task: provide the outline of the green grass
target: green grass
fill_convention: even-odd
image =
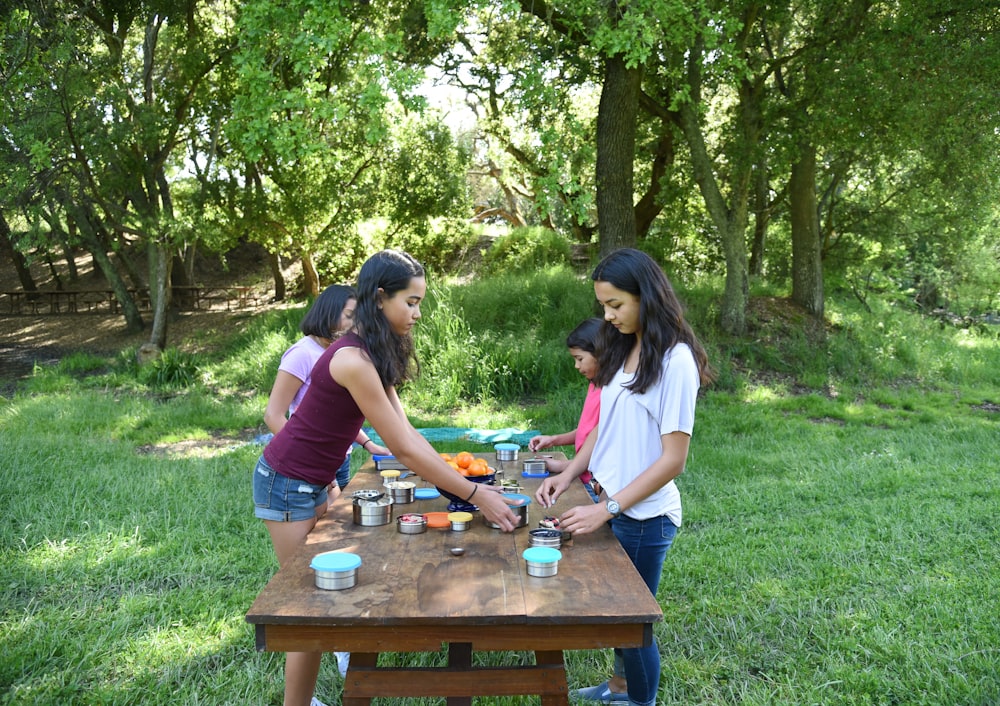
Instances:
[[[720,369],[720,382],[702,396],[687,472],[679,479],[686,519],[665,565],[659,596],[666,619],[655,628],[663,657],[660,705],[985,705],[1000,703],[1000,524],[1000,461],[996,452],[1000,423],[1000,344],[994,332],[951,329],[888,306],[867,314],[848,301],[828,303],[832,328],[820,345],[786,320],[773,323],[736,342],[716,332],[708,320],[695,321]],[[298,311],[260,316],[213,355],[176,355],[155,375],[137,373],[126,354],[105,362],[81,355],[37,372],[20,394],[0,402],[0,501],[4,510],[0,525],[0,704],[279,704],[282,690],[282,655],[257,652],[244,613],[277,566],[266,533],[252,515],[249,486],[264,402],[281,349],[295,338]],[[555,432],[574,426],[585,388],[562,344],[565,331],[591,312],[588,286],[564,271],[551,271],[470,284],[438,283],[419,332],[425,376],[402,393],[416,426],[532,427]],[[604,680],[610,655],[597,651],[568,654],[571,687]],[[320,674],[318,697],[337,704],[341,681],[330,658]],[[385,655],[386,663],[441,664],[444,654]],[[694,313],[712,311],[709,290],[685,292]],[[526,659],[519,652],[482,655],[484,664],[511,664]],[[537,703],[538,699],[482,699],[489,704]],[[391,706],[444,701],[384,699]],[[181,452],[189,442],[209,453]]]

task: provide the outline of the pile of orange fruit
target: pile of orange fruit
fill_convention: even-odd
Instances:
[[[461,451],[454,454],[442,453],[440,455],[451,467],[464,476],[483,476],[487,475],[491,472],[486,458],[476,457],[471,453],[467,451]]]

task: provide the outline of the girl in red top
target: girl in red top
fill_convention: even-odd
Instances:
[[[474,499],[484,517],[505,531],[513,531],[517,519],[496,488],[477,484],[454,472],[428,442],[412,427],[401,405],[395,388],[417,372],[411,330],[421,316],[420,307],[427,289],[423,267],[407,253],[383,250],[365,261],[359,273],[355,319],[350,330],[326,349],[311,372],[311,383],[299,407],[264,450],[253,474],[255,513],[266,525],[280,566],[285,566],[327,509],[327,489],[366,418],[398,460],[426,480],[462,498]],[[322,653],[287,653],[284,706],[308,706],[312,698]]]

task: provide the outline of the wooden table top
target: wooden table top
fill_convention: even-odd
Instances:
[[[351,492],[382,486],[376,473],[357,473],[344,495],[336,501],[287,568],[278,572],[261,592],[245,617],[252,624],[343,628],[346,634],[359,635],[364,627],[424,628],[440,639],[450,631],[469,635],[469,628],[493,626],[565,626],[567,635],[574,633],[570,626],[648,625],[662,619],[662,611],[608,527],[563,544],[557,575],[543,578],[528,576],[522,553],[529,545],[529,533],[545,515],[556,516],[573,505],[591,502],[583,486],[576,482],[554,508],[542,509],[532,498],[541,480],[520,477],[520,462],[507,462],[506,477],[518,477],[524,494],[532,497],[526,526],[507,534],[487,526],[479,513],[475,513],[469,531],[429,528],[423,534],[400,534],[395,519],[399,514],[447,510],[445,497],[395,505],[391,524],[371,527],[354,524]],[[356,553],[362,561],[356,586],[346,590],[323,590],[316,588],[310,562],[317,553],[336,550]],[[456,557],[449,552],[451,547],[464,547],[465,555]],[[419,487],[432,487],[417,476],[408,476]],[[483,455],[496,467],[494,454]]]

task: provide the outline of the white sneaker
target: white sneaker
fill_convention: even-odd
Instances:
[[[350,652],[335,652],[339,672],[342,678],[345,677],[349,666],[350,656]]]
[[[310,706],[326,706],[326,704],[325,704],[319,700],[314,696],[310,702]]]

